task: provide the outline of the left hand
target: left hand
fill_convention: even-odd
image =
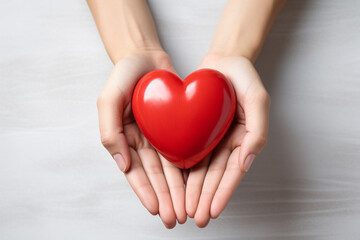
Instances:
[[[172,228],[176,226],[176,219],[181,224],[186,221],[184,184],[181,170],[180,170],[167,161],[157,152],[143,135],[140,130],[133,116],[131,102],[133,91],[140,77],[146,73],[156,69],[165,69],[176,74],[169,57],[163,50],[142,50],[130,54],[120,60],[115,66],[110,77],[98,98],[99,123],[102,143],[112,156],[119,167],[124,173],[128,181],[142,203],[149,212],[154,215],[158,213],[166,228]]]
[[[202,62],[199,68],[210,68],[215,69],[223,73],[232,84],[236,93],[237,104],[236,113],[232,124],[224,138],[209,156],[196,166],[190,170],[186,186],[186,210],[189,217],[193,218],[199,227],[205,227],[211,218],[217,218],[225,208],[235,190],[245,174],[249,169],[252,162],[265,146],[267,137],[270,105],[270,99],[269,95],[265,89],[260,78],[251,61],[244,57],[224,57],[216,55],[207,55]]]

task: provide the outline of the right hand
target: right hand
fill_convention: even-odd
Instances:
[[[237,104],[235,117],[227,133],[214,150],[210,158],[204,159],[202,163],[191,169],[186,188],[186,209],[189,217],[194,217],[195,223],[200,227],[205,227],[209,222],[211,217],[216,219],[225,208],[234,192],[248,170],[253,160],[262,150],[265,146],[267,137],[270,105],[270,97],[265,89],[259,76],[251,61],[245,57],[239,56],[210,55],[205,56],[200,67],[215,69],[223,73],[232,84],[236,93]]]
[[[146,51],[132,54],[125,57],[116,64],[105,86],[101,92],[97,101],[101,139],[102,143],[114,159],[120,170],[124,172],[128,181],[142,203],[149,212],[154,215],[159,214],[164,224],[168,228],[173,228],[176,224],[176,219],[181,224],[185,222],[187,217],[185,209],[185,196],[184,183],[182,171],[163,158],[151,145],[141,132],[134,119],[131,106],[132,95],[137,82],[144,75],[152,70],[163,69],[176,73],[168,56],[165,52],[156,50]]]

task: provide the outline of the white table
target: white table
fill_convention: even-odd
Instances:
[[[65,0],[34,1],[16,0],[0,2],[0,239],[207,239],[302,239],[345,239],[360,240],[360,1],[317,0],[311,1],[293,0],[289,2],[276,22],[265,44],[256,66],[272,98],[269,145],[255,162],[221,216],[204,229],[198,229],[192,219],[172,230],[165,230],[159,218],[147,213],[114,163],[99,141],[96,105],[96,99],[112,68],[85,1]],[[185,1],[151,0],[150,5],[155,18],[162,43],[171,56],[178,72],[184,77],[195,69],[208,49],[225,1]]]

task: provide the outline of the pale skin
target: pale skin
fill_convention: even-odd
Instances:
[[[126,177],[131,186],[144,206],[153,215],[158,214],[167,228],[174,228],[177,222],[183,224],[189,215],[199,227],[205,227],[212,218],[217,218],[225,208],[235,190],[250,167],[253,160],[262,150],[266,144],[270,104],[270,98],[261,81],[253,65],[261,49],[264,40],[273,22],[283,7],[285,0],[229,0],[224,10],[215,34],[210,50],[204,57],[199,68],[212,68],[221,71],[233,84],[237,98],[237,111],[234,122],[225,137],[208,157],[189,171],[182,171],[163,158],[150,144],[140,131],[132,115],[131,108],[131,96],[137,81],[147,72],[157,69],[165,69],[176,73],[169,57],[163,49],[159,41],[150,11],[145,0],[87,0],[108,54],[115,66],[97,101],[99,116],[99,123],[102,142]]]

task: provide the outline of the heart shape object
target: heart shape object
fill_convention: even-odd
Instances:
[[[222,73],[211,69],[200,69],[190,74],[184,81],[174,74],[165,70],[156,70],[148,73],[141,78],[137,84],[133,93],[132,104],[133,113],[136,121],[140,129],[144,135],[159,153],[178,167],[184,169],[190,168],[205,158],[216,146],[224,136],[230,126],[235,113],[236,102],[234,89],[231,84]]]

